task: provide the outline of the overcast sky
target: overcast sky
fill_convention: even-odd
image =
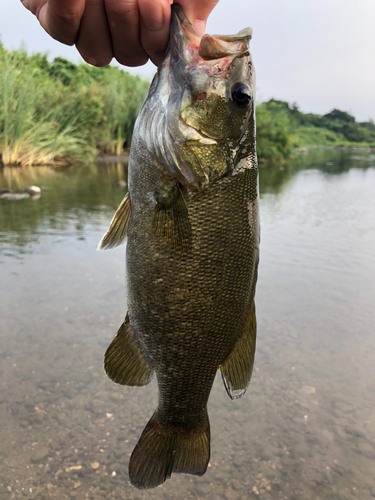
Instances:
[[[250,25],[254,31],[251,49],[257,72],[257,100],[266,100],[272,97],[297,103],[302,111],[324,114],[335,108],[350,112],[360,121],[375,119],[375,0],[221,0],[211,15],[207,27],[207,32],[213,34],[233,34]],[[29,52],[49,52],[50,58],[61,56],[78,62],[80,58],[75,48],[65,46],[51,39],[42,29],[35,18],[24,8],[19,0],[0,0],[0,37],[5,48],[19,48],[22,43]],[[150,63],[143,67],[129,70],[150,77],[154,74],[155,67]]]

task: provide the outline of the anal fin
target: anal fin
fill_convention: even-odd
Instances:
[[[118,246],[124,243],[130,218],[131,210],[130,197],[128,192],[115,212],[109,227],[107,231],[100,241],[97,250],[103,250],[110,249]]]
[[[220,366],[223,381],[228,394],[231,399],[236,399],[244,395],[249,384],[253,368],[256,342],[256,324],[255,305],[253,300],[248,312],[241,332],[231,352],[225,360]]]
[[[113,381],[119,384],[131,386],[143,386],[149,383],[152,377],[153,372],[140,350],[136,340],[131,336],[129,318],[127,313],[124,323],[120,327],[115,337],[106,351],[104,359],[104,368],[109,378]]]

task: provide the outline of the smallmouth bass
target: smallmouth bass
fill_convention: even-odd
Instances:
[[[259,254],[258,177],[255,137],[254,69],[248,46],[252,29],[246,29],[233,36],[198,36],[179,5],[173,4],[169,45],[163,62],[154,78],[135,125],[129,161],[129,192],[120,205],[98,248],[106,249],[122,244],[127,236],[126,260],[128,301],[128,314],[105,354],[105,371],[114,382],[131,386],[144,386],[156,374],[159,393],[157,409],[146,426],[130,458],[129,473],[131,483],[138,488],[153,488],[164,482],[174,472],[204,475],[210,456],[210,432],[207,403],[216,372],[220,368],[225,387],[231,398],[240,397],[247,390],[253,367],[256,337],[256,325],[254,299]]]

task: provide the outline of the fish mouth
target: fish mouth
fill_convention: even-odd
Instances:
[[[170,72],[168,72],[169,88],[184,85],[191,79],[191,74],[195,69],[199,69],[209,77],[216,77],[225,78],[232,63],[235,58],[248,52],[248,45],[252,35],[252,31],[250,27],[234,35],[207,35],[199,36],[195,31],[192,25],[179,4],[173,3],[171,7],[172,11],[170,35]],[[186,122],[179,112],[178,128],[184,138],[179,142],[196,141],[205,145],[213,145],[218,144],[216,140],[206,136]],[[197,95],[197,100],[206,100],[206,92]]]
[[[179,127],[184,137],[184,142],[191,141],[197,141],[205,145],[213,145],[217,144],[217,141],[204,135],[192,126],[188,125],[186,121],[185,122],[180,115],[179,120]]]
[[[208,112],[209,105],[204,104],[211,96],[211,92],[221,94],[226,99],[226,85],[223,81],[234,59],[239,56],[248,54],[248,43],[251,37],[251,30],[244,30],[237,35],[229,36],[209,35],[199,36],[179,5],[173,3],[172,10],[169,46],[164,60],[150,88],[148,97],[142,107],[137,121],[139,137],[143,140],[147,151],[170,176],[176,179],[184,186],[194,190],[204,189],[221,171],[213,169],[202,160],[206,153],[211,154],[209,147],[217,148],[222,141],[221,137],[211,138],[201,131],[201,120],[195,120],[195,111],[191,111],[196,101],[201,102],[200,106]],[[192,143],[203,148],[201,156]]]
[[[252,35],[252,28],[247,28],[234,35],[210,35],[206,34],[201,37],[196,33],[191,23],[184,13],[180,5],[175,3],[171,5],[172,11],[171,25],[170,44],[172,58],[177,62],[183,62],[190,70],[192,66],[197,66],[208,74],[208,76],[220,76],[222,79],[226,77],[230,66],[235,58],[248,53],[248,45]]]

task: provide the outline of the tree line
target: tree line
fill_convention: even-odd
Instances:
[[[375,123],[371,120],[367,122],[357,122],[354,117],[345,111],[335,109],[324,115],[301,112],[295,103],[291,104],[285,101],[271,99],[257,106],[257,137],[258,153],[261,160],[272,160],[281,161],[289,157],[296,148],[316,146],[352,146],[375,147]]]

